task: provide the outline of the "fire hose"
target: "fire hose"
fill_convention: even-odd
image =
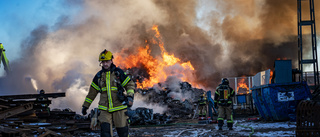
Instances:
[[[252,132],[249,134],[249,137],[252,137],[250,136],[254,134],[254,130],[253,127],[252,127],[241,125],[236,122],[235,125],[235,126],[239,126],[245,128],[250,128]]]

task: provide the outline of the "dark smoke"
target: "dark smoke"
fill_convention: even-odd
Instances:
[[[194,25],[195,16],[195,12],[189,9],[195,9],[195,5],[194,1],[184,1],[179,4],[171,1],[157,1],[159,5],[168,12],[170,24],[164,26],[160,26],[160,31],[166,41],[166,45],[172,45],[165,48],[172,52],[177,53],[178,57],[186,60],[190,60],[195,67],[197,81],[201,83],[209,89],[215,89],[222,77],[239,77],[245,75],[254,75],[258,72],[269,69],[273,69],[275,59],[291,59],[293,63],[293,68],[297,68],[298,49],[297,42],[297,16],[296,1],[277,0],[269,0],[262,2],[250,0],[252,1],[217,1],[214,6],[218,9],[222,9],[220,14],[212,11],[212,15],[208,15],[212,19],[207,23],[211,25],[211,31],[205,32],[200,28]],[[221,22],[217,20],[218,16],[225,16]],[[226,41],[223,43],[219,42],[221,36]],[[305,7],[303,13],[306,17],[306,13],[308,7]],[[219,35],[217,40],[213,36]],[[305,46],[306,50],[310,46]]]
[[[246,75],[254,75],[258,72],[273,68],[274,59],[285,58],[293,60],[293,68],[297,68],[297,22],[296,1],[280,0],[243,0],[233,1],[217,0],[213,1],[209,0],[168,0],[106,1],[102,0],[88,1],[80,0],[76,2],[70,0],[62,3],[70,6],[75,5],[82,8],[75,17],[61,16],[54,26],[41,25],[34,29],[21,43],[21,57],[17,60],[9,62],[14,74],[0,78],[0,94],[36,93],[31,85],[26,79],[36,79],[39,89],[44,89],[50,92],[69,92],[76,95],[78,89],[87,89],[95,73],[99,70],[98,55],[103,49],[108,49],[116,55],[127,55],[134,54],[139,47],[145,45],[145,39],[150,40],[154,35],[150,29],[153,25],[158,25],[166,50],[182,60],[183,62],[190,61],[195,69],[194,76],[196,81],[208,90],[214,90],[222,77],[234,77]],[[156,56],[161,52],[157,45],[151,45],[151,55]],[[79,109],[86,93],[82,93],[78,105]],[[320,14],[316,8],[316,20]],[[199,16],[197,11],[204,13]],[[136,70],[137,74],[144,71]],[[303,15],[307,15],[305,9]],[[303,33],[308,34],[309,30]]]
[[[32,85],[31,81],[33,72],[36,68],[40,67],[35,61],[40,59],[36,56],[40,54],[36,52],[36,49],[38,47],[33,45],[42,45],[41,42],[47,37],[48,33],[48,27],[44,25],[42,25],[30,32],[30,36],[22,42],[21,47],[21,52],[20,57],[19,59],[15,61],[11,61],[10,64],[9,64],[13,72],[6,76],[7,77],[0,78],[0,87],[1,94],[19,94],[17,93],[26,94],[36,94],[37,92]]]

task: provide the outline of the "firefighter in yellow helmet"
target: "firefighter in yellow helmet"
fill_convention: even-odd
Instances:
[[[131,107],[133,105],[134,91],[135,85],[133,81],[124,73],[124,71],[117,67],[113,63],[113,54],[109,51],[105,50],[100,53],[99,58],[100,64],[102,68],[94,77],[90,87],[88,95],[86,97],[84,102],[82,106],[82,114],[85,115],[87,114],[87,110],[99,92],[100,94],[100,99],[98,109],[99,107],[100,113],[98,119],[100,123],[101,129],[101,137],[109,137],[113,136],[112,129],[112,125],[114,124],[116,128],[117,132],[120,137],[127,137],[129,134],[127,110],[127,107]]]
[[[206,117],[207,107],[207,103],[208,105],[207,100],[206,94],[204,91],[203,95],[202,93],[199,99],[198,98],[199,108],[199,119],[205,119]]]
[[[229,130],[233,130],[233,123],[232,104],[232,97],[233,97],[235,93],[233,89],[229,86],[229,82],[227,78],[223,78],[221,83],[216,89],[214,99],[214,104],[216,109],[218,105],[219,106],[218,111],[218,124],[219,130],[222,130],[222,128],[224,121],[225,115],[227,119],[227,128],[228,126]]]

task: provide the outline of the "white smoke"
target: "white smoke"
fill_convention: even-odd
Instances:
[[[35,80],[31,78],[31,81],[32,85],[37,92],[38,89],[37,84],[36,80]]]
[[[38,85],[36,80],[30,76],[26,76],[25,79],[26,82],[30,82],[30,83],[32,86],[34,90],[34,91],[38,91]]]
[[[69,108],[79,114],[81,114],[81,110],[83,102],[84,102],[85,98],[88,93],[89,87],[88,85],[84,85],[82,80],[80,79],[76,79],[72,85],[66,91],[66,97],[56,98],[57,99],[52,99],[52,103],[49,107],[52,109],[57,108],[63,109],[65,108]],[[98,105],[99,93],[98,95],[94,101],[93,100],[92,104],[88,110],[88,113],[90,113],[89,110],[90,110],[97,107]]]
[[[159,104],[153,103],[155,104],[151,103],[147,103],[146,100],[146,98],[140,94],[135,94],[134,101],[132,108],[133,109],[140,108],[138,107],[143,107],[151,109],[153,109],[154,114],[155,113],[159,113],[162,114],[167,110],[167,106],[165,104],[164,106]]]

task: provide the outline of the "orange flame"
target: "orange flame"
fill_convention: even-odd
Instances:
[[[150,40],[145,40],[145,47],[138,47],[138,54],[133,54],[126,57],[120,55],[115,57],[114,61],[118,65],[124,68],[142,67],[146,68],[149,78],[142,81],[141,83],[137,82],[137,88],[146,88],[151,87],[155,84],[162,82],[166,80],[168,76],[175,76],[179,77],[181,81],[188,81],[192,85],[197,87],[198,85],[192,81],[192,72],[195,70],[190,61],[186,62],[182,62],[179,58],[175,57],[174,54],[170,54],[166,51],[164,47],[164,43],[162,42],[162,38],[157,25],[153,25],[152,30],[155,32],[154,37]],[[148,42],[159,46],[161,50],[161,57],[154,57],[150,55],[151,51],[150,47]],[[122,50],[120,54],[124,54],[124,50]],[[173,66],[179,69],[172,69]]]
[[[245,82],[245,79],[244,78],[239,81],[241,82],[238,82],[237,89],[238,93],[241,94],[245,94],[243,93],[239,93],[239,92],[240,87],[243,91],[243,88],[246,92],[247,95],[249,92],[249,88]]]
[[[270,85],[272,80],[273,74],[273,72],[270,68],[270,74],[269,83]]]

